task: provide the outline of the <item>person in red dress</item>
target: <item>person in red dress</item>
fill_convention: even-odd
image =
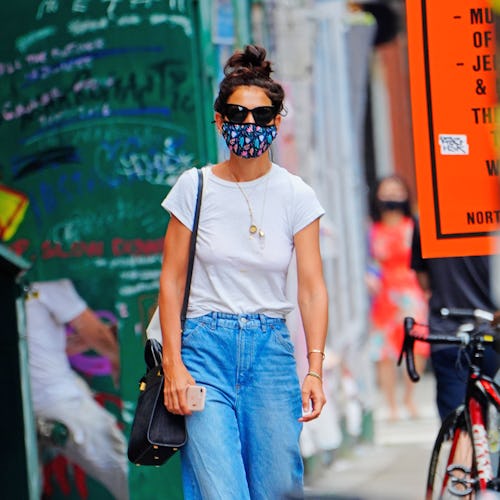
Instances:
[[[372,359],[376,364],[378,383],[385,397],[391,419],[398,419],[398,404],[397,391],[398,371],[397,362],[404,336],[403,323],[404,317],[410,316],[421,322],[425,322],[427,317],[427,300],[418,283],[415,271],[410,268],[412,238],[414,226],[414,220],[411,215],[408,190],[403,180],[395,175],[381,179],[375,192],[375,203],[372,222],[369,233],[370,265],[367,277],[367,283],[371,296],[370,319],[370,351]],[[418,417],[418,412],[413,397],[413,385],[405,372],[403,403],[410,417]],[[415,346],[415,358],[417,370],[421,372],[424,368],[429,352],[429,345],[418,341]]]

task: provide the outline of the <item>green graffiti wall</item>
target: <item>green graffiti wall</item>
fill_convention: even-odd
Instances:
[[[118,412],[126,434],[129,429],[137,395],[137,383],[143,370],[144,327],[156,301],[163,236],[169,218],[159,204],[180,173],[187,168],[205,163],[208,159],[207,146],[212,140],[206,103],[203,99],[203,68],[198,57],[196,2],[184,0],[25,0],[0,3],[0,17],[4,20],[0,34],[0,183],[25,195],[30,202],[15,233],[5,244],[34,263],[27,277],[31,280],[69,277],[91,307],[110,314],[117,319],[122,361],[119,394],[121,408]],[[130,468],[131,498],[154,499],[161,490],[163,498],[180,498],[178,458],[163,468]],[[97,374],[88,377],[93,384],[105,383]],[[89,498],[107,498],[106,493],[100,493]]]

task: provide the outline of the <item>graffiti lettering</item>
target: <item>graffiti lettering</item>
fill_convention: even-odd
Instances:
[[[14,242],[10,245],[10,249],[18,255],[22,256],[29,247],[30,246],[30,242],[29,240],[24,238],[25,239],[20,239]]]
[[[160,275],[160,269],[153,269],[151,270],[132,270],[122,271],[120,274],[120,278],[124,280],[137,281],[142,280],[140,281],[158,279]]]
[[[62,70],[67,71],[73,70],[82,64],[83,56],[86,56],[85,63],[91,63],[96,52],[104,49],[105,43],[103,38],[96,38],[96,39],[83,42],[70,42],[62,47],[54,47],[47,51],[43,51],[26,54],[23,59],[16,59],[12,61],[6,61],[0,62],[0,77],[13,74],[30,66],[45,65],[42,69],[37,70],[46,77],[58,72]],[[32,70],[24,77],[28,80],[33,80],[37,78],[37,71]],[[50,58],[61,62],[55,65],[50,65]],[[60,67],[59,71],[55,69]]]
[[[164,151],[152,154],[145,153],[135,154],[120,158],[120,164],[122,168],[122,174],[126,177],[135,177],[150,183],[172,186],[182,171],[193,165],[194,157],[188,154],[176,152],[173,139],[170,138],[165,141],[165,146]]]
[[[127,285],[119,287],[118,294],[122,297],[133,296],[142,293],[147,292],[154,291],[158,290],[159,286],[158,280],[153,280],[149,282],[142,282],[132,285]]]
[[[161,0],[130,0],[130,6],[134,8],[135,7],[142,5],[148,9],[152,7],[154,3],[156,3]],[[170,8],[174,8],[170,5],[169,6]],[[169,3],[172,4],[172,2]]]
[[[95,168],[100,178],[113,187],[120,185],[126,180],[138,180],[147,182],[154,185],[172,186],[180,174],[194,164],[194,156],[179,149],[179,138],[176,142],[171,136],[164,140],[163,151],[149,146],[147,152],[135,152],[145,150],[136,138],[131,138],[126,143],[121,140],[105,143],[96,150],[95,161]]]
[[[193,94],[191,86],[188,82],[187,70],[181,63],[171,60],[164,60],[156,64],[152,65],[151,69],[160,78],[159,91],[159,97],[161,101],[166,103],[166,105],[174,111],[180,111],[184,113],[190,113],[194,112],[194,107]]]
[[[117,11],[120,6],[122,11],[142,7],[146,9],[150,9],[156,4],[161,4],[164,0],[101,0],[99,3],[103,11],[109,19],[114,19]],[[59,0],[42,0],[39,4],[35,14],[37,20],[43,19],[44,17],[52,14],[56,14],[59,10]],[[87,14],[91,0],[73,0],[71,7],[71,11],[76,14]],[[186,13],[186,0],[168,0],[165,4],[169,10],[180,13]]]
[[[153,255],[133,255],[111,258],[113,259],[101,258],[94,259],[94,265],[99,268],[112,269],[133,269],[142,266],[156,266],[160,264],[162,259],[161,254],[157,254]]]
[[[15,60],[10,62],[6,62],[0,63],[0,77],[6,75],[11,75],[18,71],[22,69],[22,64],[19,60]]]
[[[21,119],[21,127],[25,128],[35,121],[45,126],[75,117],[81,118],[86,114],[84,110],[77,110],[78,106],[95,107],[92,116],[100,115],[96,110],[100,108],[104,111],[101,116],[106,116],[103,103],[115,102],[134,108],[145,109],[148,97],[162,102],[162,110],[168,109],[172,111],[187,114],[194,112],[194,100],[191,82],[188,77],[187,70],[180,62],[165,60],[151,66],[149,71],[138,73],[131,71],[123,75],[110,74],[99,78],[94,77],[90,68],[81,69],[75,73],[71,81],[65,87],[54,87],[33,97],[27,101],[17,103],[11,99],[5,101],[1,107],[1,122]],[[86,66],[91,63],[88,55],[53,66],[41,66],[28,73],[28,79],[47,78],[51,72],[68,71],[82,65]]]
[[[87,10],[88,4],[90,0],[74,0],[72,4],[72,11],[78,13],[85,13]]]
[[[80,36],[88,32],[95,32],[101,30],[107,29],[109,24],[109,20],[104,17],[93,20],[75,20],[70,22],[68,26],[68,30],[71,35],[76,36]]]
[[[37,20],[39,20],[44,17],[45,14],[53,14],[57,12],[59,8],[59,4],[58,0],[42,0],[39,5],[35,16]]]
[[[121,238],[113,238],[111,242],[112,250],[112,254],[115,256],[130,255],[149,255],[161,253],[163,248],[163,238],[152,240],[143,240],[139,239],[125,240]]]
[[[117,76],[114,80],[114,86],[113,88],[115,97],[120,101],[124,102],[129,98],[140,107],[145,107],[145,102],[144,97],[146,93],[152,93],[154,84],[152,75],[148,74],[144,74],[144,81],[140,83],[140,77],[135,73],[130,73],[125,76]]]
[[[143,17],[135,13],[116,16],[115,12],[108,11],[105,16],[99,18],[89,19],[76,19],[71,21],[68,25],[68,30],[71,35],[76,36],[82,36],[89,33],[95,33],[99,31],[103,31],[113,26],[120,27],[135,26],[148,21],[151,26],[156,26],[160,24],[169,24],[180,27],[188,38],[193,35],[193,29],[191,20],[183,15],[171,15],[160,12],[151,13],[148,17]]]
[[[149,16],[149,21],[152,26],[155,26],[161,24],[172,24],[180,27],[184,32],[187,37],[191,37],[193,32],[191,21],[190,22],[189,18],[177,15],[170,15],[162,13],[156,13]]]
[[[64,249],[60,243],[56,243],[49,241],[44,241],[41,246],[41,257],[45,260],[56,258],[64,258],[93,257],[99,257],[104,255],[104,243],[99,241],[81,242],[74,242],[68,249]]]
[[[126,26],[130,26],[139,25],[142,21],[141,17],[137,15],[128,15],[120,17],[117,21],[117,25],[122,27]]]
[[[103,49],[105,45],[105,42],[103,38],[97,38],[88,41],[80,42],[70,42],[61,48],[55,47],[50,50],[50,54],[52,58],[57,59],[64,59],[78,55],[82,54],[86,54],[98,50]]]
[[[47,107],[51,104],[62,98],[62,93],[58,88],[54,87],[47,92],[44,92],[33,98],[29,102],[22,104],[16,104],[9,100],[3,104],[1,113],[4,121],[9,121],[23,117],[34,113],[38,109],[42,107]]]
[[[79,121],[95,118],[100,118],[110,116],[111,112],[107,103],[102,105],[98,105],[88,108],[81,106],[75,108],[62,111],[53,115],[48,116],[44,115],[40,116],[40,124],[48,127],[58,125],[62,123],[68,124]]]
[[[27,64],[44,64],[47,60],[47,51],[43,51],[38,53],[28,54],[25,56],[25,60]]]
[[[43,80],[62,72],[69,72],[86,68],[90,68],[92,63],[92,58],[89,56],[82,56],[72,60],[67,61],[51,66],[45,65],[31,71],[26,74],[25,77],[27,81],[32,81]]]
[[[16,41],[16,48],[22,53],[26,52],[30,46],[49,37],[53,35],[57,32],[57,28],[54,26],[48,26],[18,38]]]

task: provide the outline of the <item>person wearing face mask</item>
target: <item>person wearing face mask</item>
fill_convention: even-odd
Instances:
[[[427,306],[424,294],[418,283],[416,273],[410,267],[412,238],[414,227],[414,221],[411,215],[408,190],[403,180],[397,176],[393,175],[380,180],[376,188],[372,214],[373,221],[369,231],[369,246],[371,262],[367,276],[368,288],[371,296],[370,319],[370,350],[372,359],[376,363],[378,383],[384,396],[389,412],[389,419],[399,419],[399,408],[397,394],[398,367],[397,363],[404,335],[403,324],[404,317],[409,316],[425,322],[427,313]],[[403,393],[403,402],[409,416],[416,417],[418,413],[413,397],[413,384],[404,372]],[[415,358],[417,370],[422,372],[429,354],[429,346],[418,341],[415,346]]]
[[[429,316],[427,322],[429,326],[429,335],[438,334],[455,334],[463,321],[455,318],[441,316],[441,308],[480,309],[493,312],[499,310],[498,299],[494,292],[493,256],[485,255],[423,258],[420,237],[420,228],[417,222],[413,237],[411,266],[416,272],[420,285],[428,297],[429,307]],[[440,418],[444,420],[448,415],[464,402],[468,375],[470,352],[458,346],[432,344],[430,359],[436,385],[436,403]],[[484,354],[483,365],[484,373],[493,378],[500,366],[500,357],[491,346],[487,346]]]
[[[183,172],[161,205],[171,214],[165,240],[160,286],[159,305],[162,332],[165,406],[174,413],[186,415],[188,441],[181,449],[184,496],[189,499],[236,498],[241,499],[282,498],[289,494],[302,494],[303,466],[299,445],[302,424],[318,417],[326,401],[322,385],[322,367],[327,329],[328,301],[319,246],[319,220],[324,211],[312,189],[301,179],[271,161],[269,149],[279,130],[284,97],[283,87],[270,77],[272,69],[264,48],[250,45],[229,57],[214,105],[216,127],[226,142],[229,152],[227,160],[203,168],[204,182],[194,264],[186,322],[182,331],[179,318],[184,291],[190,239],[198,181],[196,168]],[[293,252],[295,253],[298,279],[298,303],[305,332],[309,371],[300,385],[297,375],[293,346],[284,318],[294,308],[286,293],[286,279]],[[207,387],[204,411],[190,413],[186,399],[186,387],[195,384]]]

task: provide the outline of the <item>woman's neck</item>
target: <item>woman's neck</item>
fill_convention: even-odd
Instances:
[[[398,211],[387,211],[381,214],[381,221],[385,224],[389,226],[392,226],[397,225],[402,222],[405,218],[405,216],[402,212]]]
[[[212,172],[217,176],[225,180],[240,182],[246,182],[254,180],[268,173],[272,165],[269,156],[266,152],[265,154],[258,158],[250,159],[244,159],[232,154],[229,159],[214,166]]]

